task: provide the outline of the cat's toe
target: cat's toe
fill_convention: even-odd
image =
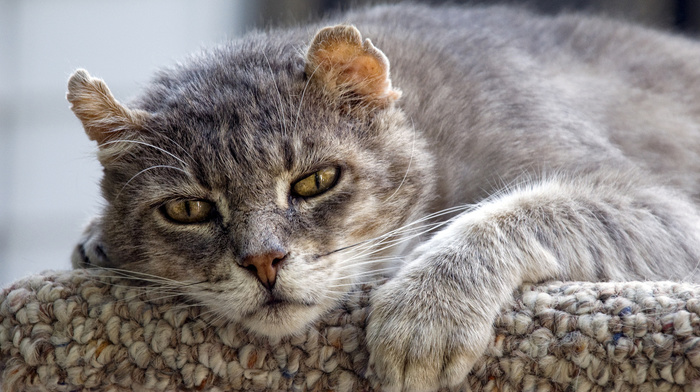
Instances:
[[[370,352],[370,378],[380,385],[383,391],[435,391],[441,388],[451,388],[463,383],[475,363],[483,354],[493,333],[493,320],[490,315],[472,310],[479,301],[473,298],[459,298],[460,293],[442,293],[438,287],[417,289],[417,285],[426,280],[413,277],[399,276],[375,291],[372,296],[372,311],[367,327],[367,345]]]
[[[417,391],[435,391],[443,387],[453,387],[463,382],[479,356],[471,350],[460,347],[447,339],[442,339],[435,333],[432,338],[425,339],[425,334],[418,332],[408,338],[389,333],[384,334],[382,343],[378,343],[377,333],[368,335],[368,341],[371,351],[370,362],[375,380],[380,384],[382,391],[410,392]]]
[[[434,391],[443,386],[451,386],[463,380],[474,362],[473,356],[465,356],[462,347],[450,338],[450,332],[425,320],[415,314],[415,309],[397,309],[384,311],[374,308],[367,329],[367,342],[370,353],[370,367],[372,378],[381,385],[382,391]]]

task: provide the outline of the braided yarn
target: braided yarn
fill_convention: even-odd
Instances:
[[[12,284],[0,292],[0,380],[3,391],[141,391],[246,391],[250,390],[337,391],[378,390],[372,378],[364,378],[368,359],[364,336],[371,287],[364,287],[350,294],[345,302],[303,335],[274,341],[251,336],[239,327],[208,316],[207,310],[174,297],[162,298],[149,290],[91,270],[46,272]],[[700,286],[664,282],[590,283],[554,283],[524,286],[515,293],[515,301],[505,308],[495,324],[496,332],[492,343],[458,391],[700,391]]]

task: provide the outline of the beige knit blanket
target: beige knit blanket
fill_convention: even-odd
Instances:
[[[205,391],[274,390],[311,391],[354,391],[377,390],[371,377],[364,378],[368,356],[364,343],[364,328],[368,312],[369,286],[350,294],[345,302],[304,335],[273,342],[251,336],[239,327],[208,318],[206,310],[175,297],[159,298],[158,294],[91,270],[74,271],[48,272],[12,284],[0,292],[0,377],[3,391],[110,391],[133,390],[164,391],[182,390]],[[459,390],[487,391],[700,391],[700,286],[665,282],[591,283],[557,283],[523,287],[495,323],[496,338]]]

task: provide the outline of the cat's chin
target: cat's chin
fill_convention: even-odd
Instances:
[[[312,323],[318,319],[325,311],[320,305],[310,305],[312,306],[281,301],[271,301],[259,307],[258,310],[248,313],[243,319],[239,320],[244,327],[252,333],[261,336],[275,338],[280,338],[297,335],[304,333]]]
[[[240,325],[250,333],[261,337],[280,338],[302,334],[324,314],[332,309],[340,298],[339,292],[328,292],[321,290],[312,291],[301,294],[289,288],[280,287],[275,289],[273,294],[254,285],[246,289],[245,285],[238,285],[239,290],[232,290],[228,283],[214,290],[199,290],[189,293],[192,300],[207,308],[206,313],[219,322],[231,322]],[[229,304],[239,304],[233,307]]]

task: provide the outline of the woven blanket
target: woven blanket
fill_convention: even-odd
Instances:
[[[208,317],[206,310],[177,297],[160,298],[156,293],[93,270],[47,272],[12,284],[0,292],[0,379],[3,391],[110,391],[133,390],[164,391],[178,390],[217,391],[270,390],[312,391],[365,391],[378,389],[371,377],[365,378],[368,353],[364,343],[364,328],[368,313],[370,287],[359,288],[348,296],[344,303],[326,316],[304,335],[273,341],[251,336],[238,326]],[[700,286],[666,282],[592,283],[553,283],[523,286],[495,322],[495,337],[486,352],[459,390],[486,391],[700,391]]]

